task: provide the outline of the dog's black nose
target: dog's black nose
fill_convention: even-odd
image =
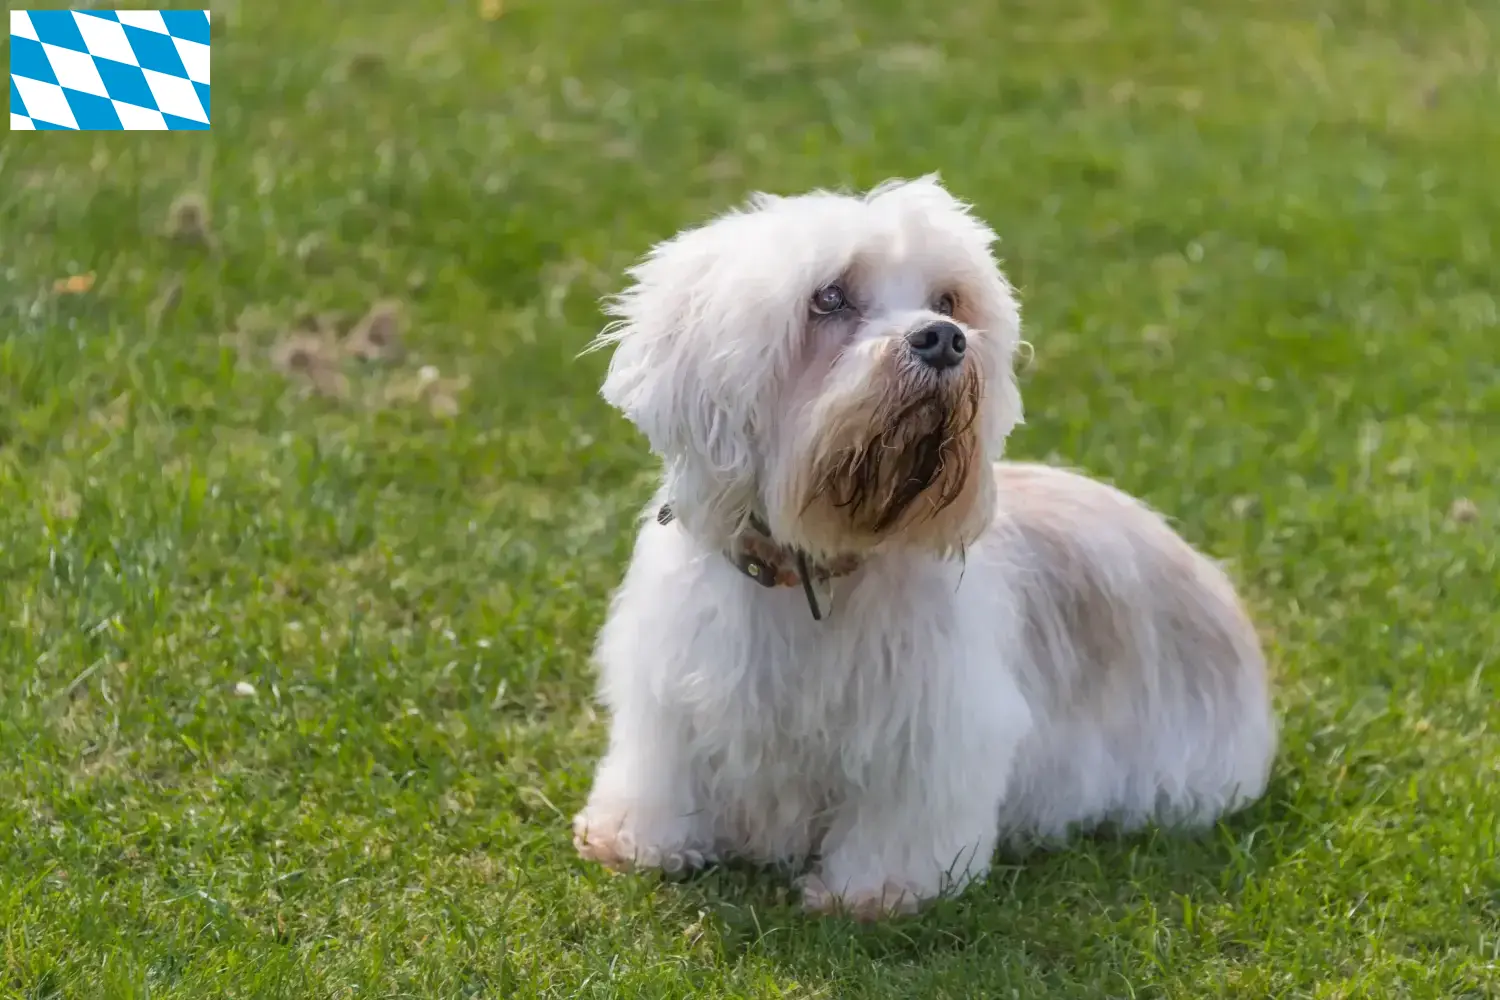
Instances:
[[[923,327],[909,334],[907,340],[914,354],[928,366],[940,370],[954,367],[962,361],[966,347],[966,338],[958,326],[949,321],[938,321]]]

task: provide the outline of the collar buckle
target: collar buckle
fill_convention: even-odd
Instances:
[[[734,563],[741,572],[755,582],[766,588],[775,588],[778,582],[776,570],[767,563],[753,555],[744,552]]]

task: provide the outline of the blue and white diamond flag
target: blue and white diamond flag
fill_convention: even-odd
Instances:
[[[210,129],[210,19],[208,10],[10,11],[10,129],[15,130],[76,130],[89,131]]]

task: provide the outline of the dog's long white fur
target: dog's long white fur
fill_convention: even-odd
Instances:
[[[1263,793],[1277,738],[1257,636],[1225,574],[1137,500],[1075,473],[1028,464],[989,464],[1022,414],[1010,362],[1019,342],[1019,311],[989,248],[994,234],[932,177],[884,185],[865,197],[824,193],[756,201],[656,248],[612,307],[620,321],[600,338],[616,348],[603,394],[641,428],[664,461],[663,485],[646,512],[670,500],[678,518],[665,526],[647,516],[597,646],[601,697],[612,718],[608,747],[574,831],[580,852],[615,867],[685,868],[728,855],[772,862],[813,862],[803,895],[809,908],[872,916],[904,910],[984,876],[999,840],[1053,839],[1095,823],[1204,825]],[[943,511],[920,510],[877,538],[820,502],[813,484],[833,442],[857,441],[874,399],[911,392],[903,336],[932,319],[935,294],[955,292],[983,402],[971,432],[976,456],[961,498]],[[777,538],[813,553],[856,552],[864,563],[836,584],[828,621],[813,621],[800,589],[763,589],[742,576],[721,553],[751,508],[762,512]],[[832,280],[847,283],[858,306],[846,320],[823,325],[809,317],[808,297]]]

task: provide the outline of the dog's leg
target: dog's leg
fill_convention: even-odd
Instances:
[[[669,720],[617,716],[613,724],[609,750],[601,763],[587,805],[573,820],[574,844],[580,855],[618,871],[657,869],[675,875],[703,866],[711,858],[711,840],[694,794],[690,758],[685,742]]]
[[[959,890],[987,874],[996,844],[1000,810],[1017,747],[1031,724],[1025,702],[1008,678],[996,678],[997,668],[983,684],[956,684],[926,702],[926,710],[906,723],[912,730],[889,742],[889,757],[871,761],[866,774],[837,813],[823,845],[821,865],[803,884],[804,904],[809,911],[848,914],[864,920],[916,911],[923,902]]]

